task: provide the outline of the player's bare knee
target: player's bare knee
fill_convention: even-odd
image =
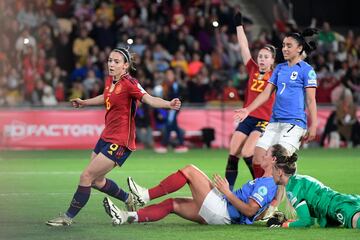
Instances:
[[[242,149],[241,152],[241,156],[245,158],[247,158],[253,156],[254,152],[253,154],[253,151],[250,151],[246,149]]]
[[[98,188],[102,188],[105,184],[106,180],[105,182],[105,178],[99,178],[95,179],[92,183],[92,185],[97,187]]]
[[[192,177],[193,176],[197,174],[195,173],[199,171],[197,167],[194,165],[190,164],[184,167],[184,168],[180,170],[183,175],[184,173],[184,175],[189,181]]]
[[[85,171],[80,175],[80,183],[83,184],[89,185],[93,182],[93,178],[91,174],[89,172]]]

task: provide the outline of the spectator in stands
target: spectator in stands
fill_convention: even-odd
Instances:
[[[320,141],[320,145],[324,147],[326,139],[328,143],[328,147],[333,148],[339,148],[341,145],[341,141],[343,141],[349,146],[357,146],[360,142],[360,125],[356,115],[356,105],[353,100],[353,95],[349,89],[345,88],[342,93],[339,100],[336,105],[336,110],[331,113],[326,123],[325,128]]]
[[[77,62],[78,62],[83,66],[86,64],[87,58],[89,55],[89,51],[91,47],[95,44],[95,42],[92,38],[88,36],[88,32],[86,28],[84,28],[84,27],[80,29],[79,37],[76,38],[73,45],[73,52],[74,54],[77,58]]]
[[[154,143],[153,142],[153,132],[151,124],[151,113],[149,107],[145,104],[140,104],[138,108],[137,109],[135,118],[136,130],[136,136],[137,140],[143,144],[145,148],[153,148]]]
[[[175,146],[174,151],[180,153],[189,151],[188,149],[184,144],[184,134],[185,134],[184,130],[179,127],[177,119],[179,112],[175,110],[169,110],[167,115],[167,119],[163,130],[162,135],[161,145],[155,148],[155,152],[162,153],[167,153],[167,148],[171,140],[171,133],[174,131],[177,137],[176,148]],[[181,98],[182,96],[182,87],[179,81],[176,77],[173,69],[169,68],[166,72],[165,75],[168,86],[168,91],[166,99]]]
[[[42,104],[42,105],[47,106],[53,106],[57,105],[57,101],[55,95],[54,95],[52,87],[48,85],[45,85],[43,89],[43,92],[41,100]]]

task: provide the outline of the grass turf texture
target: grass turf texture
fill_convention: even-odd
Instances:
[[[360,239],[360,230],[336,228],[330,229],[321,229],[317,226],[307,229],[267,229],[263,223],[258,223],[252,226],[205,226],[184,220],[175,215],[171,215],[161,221],[153,223],[125,225],[114,227],[110,224],[110,219],[105,213],[102,206],[103,194],[92,189],[92,195],[87,205],[75,219],[76,223],[69,227],[56,228],[46,226],[45,221],[66,210],[76,188],[81,170],[87,165],[90,155],[90,151],[4,151],[0,153],[0,239],[152,239],[160,240],[167,239],[287,239]],[[140,184],[144,186],[152,186],[160,181],[164,177],[187,164],[194,164],[204,171],[210,178],[215,172],[223,175],[227,156],[227,150],[193,150],[188,153],[182,154],[169,153],[161,155],[145,150],[135,152],[127,161],[122,168],[114,169],[108,176],[122,186],[126,186],[126,177],[131,176]],[[360,194],[360,149],[346,149],[334,150],[311,149],[299,151],[299,173],[313,176],[339,192]],[[239,165],[239,174],[236,186],[240,187],[251,176],[242,160]],[[170,196],[190,196],[189,188],[186,186]],[[123,207],[121,202],[114,200],[118,206]]]

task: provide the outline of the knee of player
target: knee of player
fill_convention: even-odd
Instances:
[[[247,158],[253,156],[254,152],[248,149],[244,149],[244,147],[241,151],[241,155],[242,157]]]
[[[88,184],[92,184],[93,180],[93,178],[92,174],[89,173],[89,172],[85,170],[85,172],[84,170],[80,176],[80,182],[84,184],[84,183]]]

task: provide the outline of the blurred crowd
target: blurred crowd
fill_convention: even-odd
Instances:
[[[89,0],[70,1],[44,0],[2,0],[0,4],[0,21],[2,28],[0,35],[0,106],[55,106],[76,97],[87,98],[96,96],[102,93],[106,71],[107,57],[112,48],[119,46],[130,46],[130,51],[135,53],[136,69],[134,73],[145,89],[154,95],[167,98],[173,89],[181,92],[181,97],[184,102],[201,104],[212,102],[237,102],[244,99],[244,90],[248,77],[239,52],[233,16],[242,7],[225,0],[174,0],[170,1],[130,0],[113,0],[109,1]],[[315,18],[311,24],[321,29],[318,39],[319,48],[308,58],[318,73],[319,86],[316,99],[320,103],[337,103],[345,90],[349,90],[355,104],[360,102],[360,36],[355,36],[352,30],[342,34],[333,31],[328,22],[316,23]],[[254,55],[265,43],[271,43],[278,47],[279,53],[278,61],[281,61],[281,40],[286,32],[297,30],[296,22],[286,16],[281,16],[282,12],[275,5],[273,10],[275,21],[272,29],[264,29],[256,36],[252,34],[253,21],[247,17],[245,25],[249,39],[251,50]]]

